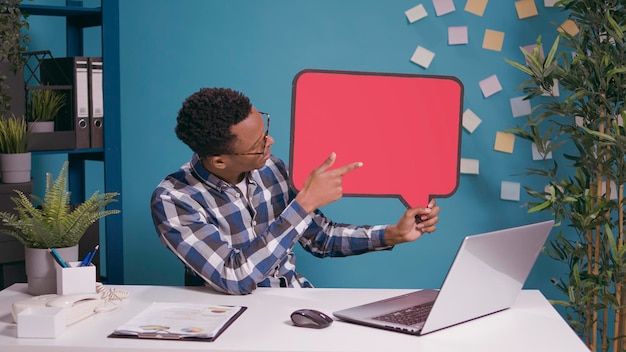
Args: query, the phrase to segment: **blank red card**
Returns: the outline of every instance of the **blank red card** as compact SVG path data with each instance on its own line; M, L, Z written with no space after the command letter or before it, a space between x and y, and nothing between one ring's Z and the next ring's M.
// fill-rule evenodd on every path
M306 69L298 73L293 81L290 168L293 185L299 190L312 170L320 165L334 151L338 157L332 168L358 161L363 162L364 166L343 176L343 195L357 196L398 197L407 207L426 206L431 197L448 197L456 191L459 180L463 89L462 83L456 77L319 70Z

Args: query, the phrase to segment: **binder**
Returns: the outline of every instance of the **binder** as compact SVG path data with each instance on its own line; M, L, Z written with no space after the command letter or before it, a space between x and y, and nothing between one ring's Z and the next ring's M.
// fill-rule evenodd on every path
M57 58L45 59L41 61L40 72L40 79L42 84L47 85L71 85L72 89L66 91L67 101L70 108L62 110L59 114L55 130L66 131L74 131L75 139L75 148L78 149L90 148L89 98L88 61L88 57L67 57L65 58Z
M91 148L103 148L103 118L104 114L103 97L103 65L101 57L88 57L89 94L90 144Z

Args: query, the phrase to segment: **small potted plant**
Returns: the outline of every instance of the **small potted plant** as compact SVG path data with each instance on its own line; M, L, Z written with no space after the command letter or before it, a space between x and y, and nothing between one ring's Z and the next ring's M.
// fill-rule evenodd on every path
M119 213L117 209L106 209L107 204L118 201L114 198L120 193L101 193L97 191L81 204L70 205L70 193L67 189L67 172L68 162L65 161L57 178L53 180L50 173L46 173L46 183L45 194L43 199L33 195L29 199L23 192L16 190L17 196L11 198L15 205L15 213L0 212L0 231L17 239L25 246L25 260L29 294L35 294L56 293L56 284L55 265L48 251L54 248L65 261L76 261L78 257L78 243L89 227L99 219L106 216Z
M31 163L31 154L27 149L28 140L30 131L24 118L12 115L9 117L4 117L0 116L0 181L3 183L22 183L30 181Z
M54 132L54 127L55 119L59 112L66 104L66 96L60 91L43 87L39 89L29 91L27 102L27 113L26 115L30 125L32 123L31 132L35 133L50 132Z

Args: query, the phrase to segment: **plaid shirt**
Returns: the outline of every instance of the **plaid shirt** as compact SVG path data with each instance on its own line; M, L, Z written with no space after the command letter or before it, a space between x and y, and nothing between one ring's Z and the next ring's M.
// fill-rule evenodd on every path
M311 287L310 281L295 272L295 256L292 250L297 241L307 251L318 257L354 255L370 251L390 248L383 240L385 226L357 226L333 223L318 210L309 215L295 199L296 192L289 185L285 164L273 155L261 169L251 171L246 176L248 200L236 185L232 185L220 179L205 169L196 154L189 163L184 164L178 171L167 176L154 191L151 201L152 217L161 241L198 275L217 290L233 294L249 294L257 287Z

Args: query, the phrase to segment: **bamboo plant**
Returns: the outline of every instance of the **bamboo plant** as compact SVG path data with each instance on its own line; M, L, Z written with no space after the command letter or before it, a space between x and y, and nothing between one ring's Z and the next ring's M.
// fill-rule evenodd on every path
M54 121L57 115L66 104L66 99L64 94L58 90L46 88L29 91L27 103L27 114L28 120L32 122L45 121Z
M4 118L0 116L0 153L5 154L27 153L28 140L30 133L27 123L23 117L16 117L14 114L9 117Z
M14 209L16 213L0 212L0 223L5 226L0 227L0 232L14 237L27 247L32 248L59 248L75 246L89 227L99 219L106 216L121 212L115 209L106 209L108 204L118 201L114 198L120 194L114 192L101 194L97 190L85 201L77 205L70 205L70 193L67 189L67 172L68 162L64 162L57 178L53 179L50 173L46 173L46 185L44 199L31 195L32 200L19 190L15 190L17 196L11 198L15 205Z
M521 48L525 62L506 61L527 75L529 79L518 86L535 105L525 125L511 129L514 134L535 144L540 154L544 156L543 167L528 169L527 175L544 179L547 184L544 189L536 190L525 186L527 192L534 200L528 203L530 212L550 211L562 227L545 251L549 256L565 264L569 271L565 276L551 280L565 297L552 302L565 307L567 320L592 351L626 351L626 267L624 182L626 184L626 139L624 128L626 85L626 48L624 34L626 27L626 7L621 0L561 0L556 4L569 12L569 20L576 24L577 31L558 26L558 35L547 55L543 57L540 50L541 37L537 39L537 45L531 53ZM557 83L562 88L560 96L554 94Z

